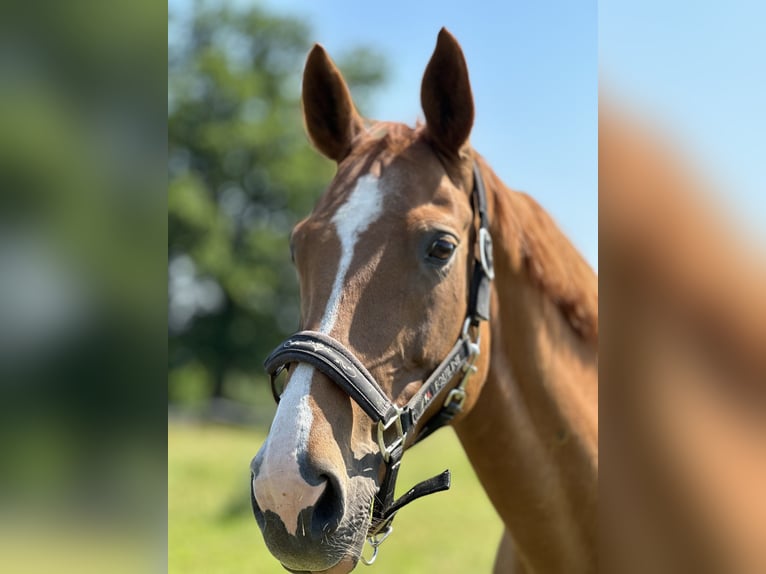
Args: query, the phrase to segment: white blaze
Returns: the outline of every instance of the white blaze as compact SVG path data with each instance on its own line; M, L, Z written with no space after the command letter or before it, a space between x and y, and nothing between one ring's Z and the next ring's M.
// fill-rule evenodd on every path
M308 403L313 368L306 364L299 364L295 370L285 391L280 400L275 417L264 448L264 454L258 474L253 483L255 495L259 506L263 511L270 510L280 517L288 531L297 534L299 513L302 509L315 503L324 490L324 485L311 486L301 478L299 463L299 454L306 451L309 434L313 420L312 412ZM290 495L297 492L297 496Z
M306 452L313 416L309 403L309 397L314 368L302 363L295 370L281 399L265 445L258 475L253 484L258 504L263 511L270 510L279 515L289 532L298 532L298 517L301 510L316 503L324 489L324 485L312 486L305 482L300 474L299 455ZM329 334L337 320L340 298L346 275L353 258L356 244L360 236L381 215L383 199L378 177L366 175L358 179L351 193L332 218L341 246L341 252L334 282L319 328L320 332Z
M319 329L321 333L329 334L336 322L340 297L346 275L354 254L356 243L359 237L381 214L383 200L378 178L371 175L365 175L358 180L354 189L346 201L333 216L332 220L341 244L341 255L331 293Z

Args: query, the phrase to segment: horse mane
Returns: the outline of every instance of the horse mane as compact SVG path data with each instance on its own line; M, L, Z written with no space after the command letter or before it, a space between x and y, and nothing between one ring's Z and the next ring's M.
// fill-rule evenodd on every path
M540 289L555 306L575 333L589 343L598 344L598 283L594 272L579 252L562 232L548 213L530 196L525 193L509 190L483 159L479 157L479 161L489 189L496 189L495 215L503 224L498 226L499 236L495 241L516 250L513 260L526 275L533 285Z

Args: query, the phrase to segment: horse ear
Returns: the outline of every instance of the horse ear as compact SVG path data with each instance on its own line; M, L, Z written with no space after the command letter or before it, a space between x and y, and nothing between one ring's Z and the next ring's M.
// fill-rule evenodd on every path
M421 104L425 115L428 134L437 146L450 154L458 154L468 140L474 120L474 105L466 62L462 51L456 39L443 27L438 36L436 47L424 74L421 89Z
M302 102L305 126L310 139L318 150L330 159L340 162L349 154L353 138L363 129L363 122L356 110L346 83L340 72L321 45L315 44L308 57L303 75Z

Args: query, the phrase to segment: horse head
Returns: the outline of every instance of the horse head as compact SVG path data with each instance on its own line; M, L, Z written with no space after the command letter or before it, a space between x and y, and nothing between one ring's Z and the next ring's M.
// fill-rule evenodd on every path
M424 383L464 339L476 347L469 366L474 376L464 377L460 404L450 414L458 418L471 409L486 376L490 335L485 323L470 320L472 282L478 262L492 253L481 252L479 216L472 199L475 156L468 143L475 113L466 63L457 41L443 29L422 81L421 100L426 122L413 129L402 124L364 120L358 113L342 75L321 46L316 45L309 54L304 73L302 99L306 131L317 150L337 163L337 173L309 216L296 225L291 237L291 249L301 288L301 330L315 334L303 341L307 358L321 353L324 340L334 341L324 359L333 369L324 369L309 360L284 360L284 385L279 390L279 405L268 437L252 462L252 505L269 551L290 571L343 573L354 569L373 522L372 512L387 476L393 472L386 440L380 438L382 426L336 381L349 369L363 370L385 396L384 403L397 411L418 396L423 411L400 436L402 450L414 442L427 424L445 407L445 396L463 375L446 365L440 373L443 380L424 390ZM488 308L490 295L487 287L482 304Z

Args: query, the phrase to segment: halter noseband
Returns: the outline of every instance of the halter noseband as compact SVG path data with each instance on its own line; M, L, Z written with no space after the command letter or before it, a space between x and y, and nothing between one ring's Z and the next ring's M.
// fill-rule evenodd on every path
M359 360L341 343L328 335L313 331L301 331L284 341L267 358L264 365L269 375L275 400L279 402L274 380L290 363L307 363L320 371L347 393L377 425L377 441L386 465L386 474L373 504L367 539L374 551L370 560L361 559L371 565L377 556L378 546L391 534L393 517L403 506L425 495L449 489L451 476L449 470L417 484L400 498L394 499L395 485L404 449L422 440L438 429L448 424L462 409L465 398L465 383L476 370L474 364L480 352L478 330L474 340L470 332L490 317L490 284L494 276L491 239L487 211L486 192L478 166L474 162L473 208L480 218L477 239L479 253L473 264L467 315L461 335L445 358L436 368L413 397L401 408L388 398L374 378ZM425 412L438 401L442 401L442 406L436 414L426 421L411 444L405 445L408 436L418 425Z

